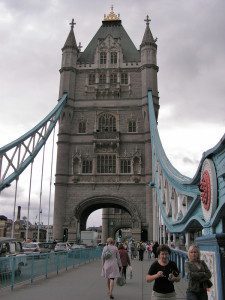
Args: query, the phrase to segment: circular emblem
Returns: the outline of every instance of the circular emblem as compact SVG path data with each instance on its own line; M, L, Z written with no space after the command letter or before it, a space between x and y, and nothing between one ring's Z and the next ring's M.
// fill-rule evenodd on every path
M208 170L205 170L202 176L200 184L201 200L203 204L205 210L209 211L211 200L211 191L210 176Z
M215 167L213 161L210 159L205 159L202 166L201 174L201 178L199 187L201 194L201 201L203 213L205 220L205 221L209 221L211 218L216 209L217 205L217 183Z

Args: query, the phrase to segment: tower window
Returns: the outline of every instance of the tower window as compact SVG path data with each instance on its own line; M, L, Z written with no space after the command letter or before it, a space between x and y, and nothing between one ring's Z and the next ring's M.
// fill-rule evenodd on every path
M100 132L115 132L116 130L116 119L113 115L107 114L103 114L99 117L98 128Z
M128 126L128 132L136 132L137 128L136 127L136 121L129 121Z
M97 158L97 173L116 173L116 156L114 155L98 155Z
M126 73L122 73L121 76L121 84L128 84L128 74Z
M100 64L106 64L106 59L107 55L106 52L100 52Z
M117 52L111 52L111 61L110 59L111 63L112 64L116 64L117 62Z
M110 74L110 83L112 84L116 84L117 82L117 74L113 73L114 74Z
M131 173L131 160L126 159L122 159L124 160L121 160L120 168L120 172L123 173Z
M83 121L79 123L79 125L78 132L81 133L85 133L86 131L86 122Z
M101 84L105 84L106 82L106 75L104 74L100 74L99 77L99 83Z
M83 160L82 165L82 173L92 173L92 161L90 160Z
M93 74L89 74L89 85L91 85L95 84L95 74L91 73Z

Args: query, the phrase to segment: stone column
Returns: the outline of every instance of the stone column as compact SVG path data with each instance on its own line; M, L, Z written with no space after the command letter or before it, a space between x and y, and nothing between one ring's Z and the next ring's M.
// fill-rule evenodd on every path
M163 237L163 244L167 243L166 242L166 227L167 226L163 225L162 226L163 235L162 233Z
M102 213L102 232L101 241L102 243L106 243L106 241L108 237L109 233L109 208L103 208Z
M176 235L177 234L173 233L173 242L175 248L176 246Z
M171 234L172 233L168 232L168 246L171 247Z
M190 234L188 231L186 234L185 232L185 237L186 241L185 245L187 252L190 246L191 241L190 240Z

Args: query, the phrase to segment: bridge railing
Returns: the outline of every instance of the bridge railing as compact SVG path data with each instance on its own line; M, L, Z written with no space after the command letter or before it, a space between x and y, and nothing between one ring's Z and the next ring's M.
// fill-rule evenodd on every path
M0 288L7 287L11 287L12 290L16 284L23 283L32 283L36 279L42 277L48 278L52 274L57 274L62 271L72 268L78 267L79 265L87 263L101 257L102 249L98 247L96 248L77 249L70 251L66 251L46 253L40 254L41 253L18 256L8 257L0 257Z
M187 252L181 250L175 249L171 249L171 252L170 259L176 263L179 270L182 278L185 276L185 261L189 260L188 259Z

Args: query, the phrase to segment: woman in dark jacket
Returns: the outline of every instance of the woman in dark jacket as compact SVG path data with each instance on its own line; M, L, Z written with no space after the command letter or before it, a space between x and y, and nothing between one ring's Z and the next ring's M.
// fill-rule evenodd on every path
M206 285L208 284L206 283L210 284L211 273L206 264L203 260L200 260L200 252L197 246L192 244L189 248L188 252L188 256L189 260L185 265L186 277L187 275L188 283L187 296L187 300L207 300L208 298L207 291L207 287L211 287Z
M127 251L121 243L118 247L120 258L122 266L122 274L126 280L126 272L128 264L130 267L131 263L130 265L130 259Z

